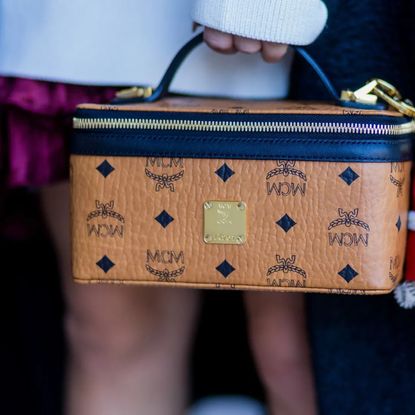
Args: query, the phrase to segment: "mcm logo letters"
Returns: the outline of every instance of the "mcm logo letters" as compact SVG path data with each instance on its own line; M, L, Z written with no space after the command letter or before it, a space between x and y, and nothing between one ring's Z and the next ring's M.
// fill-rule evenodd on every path
M307 176L303 171L295 167L296 165L296 161L284 160L277 160L277 167L268 172L266 178L266 187L267 195L270 196L274 194L278 196L297 196L295 195L305 196L307 183ZM298 178L300 182L290 180L293 178ZM278 181L273 182L269 181L274 178Z
M125 220L124 216L114 210L114 200L107 203L96 200L95 205L96 209L88 214L87 219L87 233L89 237L107 238L108 237L113 238L118 237L123 238L124 234L124 228ZM94 219L101 220L98 224Z
M338 227L343 226L347 228L354 226L363 229L366 233L350 232L329 232L328 235L329 245L332 246L336 245L344 247L349 247L362 245L367 248L369 241L369 236L370 228L368 224L362 220L358 218L359 211L358 207L351 211L346 211L340 207L338 210L338 218L330 222L328 229L329 231Z
M155 182L155 191L158 192L164 189L169 189L170 192L175 192L175 182L179 181L183 178L184 174L183 165L183 159L179 158L172 158L168 159L160 158L153 158L149 157L146 162L145 175L150 179ZM151 167L166 168L179 167L183 169L178 172L172 174L162 173L156 173L147 167Z
M292 256L288 258L284 258L279 255L276 255L277 264L270 267L267 272L267 281L268 285L280 287L289 287L306 288L306 282L307 274L305 270L295 265L296 259L296 255L292 255ZM286 275L282 278L270 278L274 274L278 274L279 272ZM290 273L291 278L287 277ZM297 274L297 278L295 278L295 274Z
M146 262L145 266L147 271L158 279L158 281L169 282L173 282L184 273L185 269L184 262L184 251L164 250L153 250L147 249ZM175 264L175 269L170 269L172 264ZM165 266L169 264L169 267Z

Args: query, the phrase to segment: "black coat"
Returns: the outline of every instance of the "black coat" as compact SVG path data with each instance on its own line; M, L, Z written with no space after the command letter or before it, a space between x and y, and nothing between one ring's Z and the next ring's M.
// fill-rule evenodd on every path
M310 295L308 300L310 331L321 411L322 415L370 414L415 415L415 311L406 311L398 307L391 295L376 297L353 297ZM373 77L382 78L397 86L406 97L415 99L415 2L408 0L328 0L329 18L326 29L318 41L308 49L324 69L338 89L356 89ZM291 97L298 99L322 99L324 91L317 78L300 59L296 59L293 71Z
M415 33L413 29L415 22L415 1L411 0L325 0L329 10L329 18L324 32L314 44L307 48L327 73L338 89L356 89L372 78L376 77L385 79L396 86L406 96L411 96L415 98ZM303 63L299 61L295 61L291 93L293 97L311 99L322 97L322 89L316 78Z

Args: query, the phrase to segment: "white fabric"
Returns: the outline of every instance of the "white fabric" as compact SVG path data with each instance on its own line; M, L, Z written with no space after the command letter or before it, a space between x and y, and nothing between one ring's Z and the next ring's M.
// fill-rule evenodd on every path
M193 35L191 30L192 24L191 11L194 0L0 0L0 75L24 77L80 84L115 85L157 84L168 64L178 49ZM210 51L204 46L194 53L179 72L172 89L177 92L234 96L249 98L267 98L284 96L287 90L289 70L289 59L278 65L265 64L258 56L222 56ZM257 3L263 0L248 0ZM283 0L288 3L293 0Z
M234 34L266 41L299 45L311 44L321 32L327 20L327 8L321 0L196 0L193 15L194 20L203 25Z

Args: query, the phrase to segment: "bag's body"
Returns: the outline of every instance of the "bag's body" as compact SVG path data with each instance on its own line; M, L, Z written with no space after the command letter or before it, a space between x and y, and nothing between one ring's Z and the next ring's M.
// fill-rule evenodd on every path
M81 105L75 117L71 164L73 255L73 273L76 281L200 287L370 294L386 293L392 290L401 279L404 263L414 121L396 111L344 108L333 104L215 100L184 98L166 98L153 103L105 106Z
M390 291L401 278L405 248L413 122L395 112L353 111L327 105L231 102L172 98L155 103L124 107L83 106L77 112L71 161L74 269L75 280L82 282L168 283L202 287L220 287L320 291L340 290L373 293Z

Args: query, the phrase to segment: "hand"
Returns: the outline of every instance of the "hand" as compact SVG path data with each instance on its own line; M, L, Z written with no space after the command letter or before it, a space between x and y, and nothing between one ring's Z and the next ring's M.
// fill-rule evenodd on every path
M214 50L221 53L228 54L239 52L250 54L261 52L263 58L266 62L273 63L277 62L283 58L286 54L288 49L287 45L251 39L226 33L210 28L205 28L204 35L204 39L208 46Z

